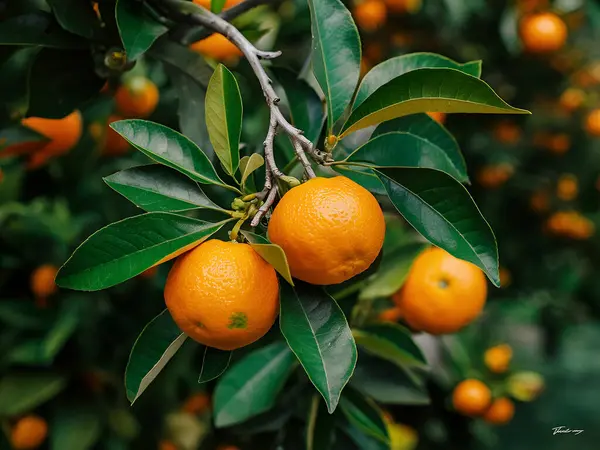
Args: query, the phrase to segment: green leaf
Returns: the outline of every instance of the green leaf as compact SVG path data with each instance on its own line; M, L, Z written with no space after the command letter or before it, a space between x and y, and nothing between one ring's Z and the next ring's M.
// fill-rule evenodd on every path
M205 103L205 114L207 127L213 148L223 167L228 174L233 176L238 169L240 156L239 148L242 125L243 106L241 96L237 82L233 74L223 65L219 64L212 77L208 86Z
M104 178L107 185L139 207L148 212L160 211L158 212L182 211L201 208L219 211L223 210L212 202L195 182L165 166L159 165L145 165L124 170Z
M29 374L23 373L7 375L0 380L0 417L13 417L27 412L46 402L54 397L66 387L67 381L64 377L55 374L45 373Z
M16 114L20 115L27 107L29 103L29 80L33 63L41 47L32 46L16 48L4 47L8 57L2 61L0 65L0 73L2 73L2 82L0 85L0 96L3 106L3 114L12 115ZM0 136L0 150L4 144ZM12 124L15 128L18 124Z
M252 352L232 366L219 380L214 395L214 415L216 427L225 427L239 423L253 416L266 411L274 405L277 396L283 387L294 365L294 357L285 342L275 342Z
M154 380L183 344L187 337L178 327L171 317L169 311L165 310L149 322L138 337L131 351L125 374L125 384L128 400L133 404Z
M198 383L203 383L214 380L222 375L228 369L232 356L233 352L229 351L224 351L210 347L206 347L204 353L202 366L198 381Z
M210 4L211 8L211 11L216 14L218 14L222 11L225 6L226 2L226 0L211 0Z
M103 289L116 285L141 273L152 266L163 263L196 246L221 229L226 222L212 223L164 212L153 212L125 219L102 228L81 244L59 271L55 282L61 287L79 290L92 291Z
M429 69L420 69L408 72L383 85L374 92L353 111L342 128L341 136L342 138L355 131L406 115L431 111L436 111L450 113L529 114L528 111L512 107L502 100L483 80L454 69L433 68Z
M117 0L116 9L115 13L118 27L122 42L127 54L127 59L131 61L135 60L149 49L155 40L167 32L169 28L144 14L143 5L124 0Z
M45 47L64 48L85 48L87 44L85 40L79 38L64 31L54 23L52 16L46 13L40 12L8 18L4 18L0 24L0 45L32 45Z
M395 168L393 169L380 169L375 171L385 188L390 199L398 211L418 232L435 245L445 250L456 257L470 262L481 268L495 285L499 287L499 268L497 244L493 232L466 189L451 177L443 172L431 169Z
M312 61L314 74L325 95L328 115L328 133L332 133L334 123L341 118L351 101L359 79L361 55L361 47L359 33L349 11L340 0L308 0L310 10L312 35Z
M426 114L415 114L399 118L383 123L376 128L371 137L372 138L387 133L396 131L409 133L427 141L429 145L438 147L444 152L452 162L457 171L461 173L460 182L468 182L467 167L463 156L456 140L448 130Z
M100 23L92 7L92 2L77 0L47 0L57 20L62 28L70 32L84 37L90 39L96 35L100 30Z
M357 359L357 349L351 331L343 312L335 300L321 288L297 281L295 288L286 284L281 286L280 326L282 333L312 382L324 398L330 413L335 410L344 387L352 375Z
M382 413L374 402L364 397L358 391L351 389L347 389L342 398L340 404L342 411L350 423L357 427L364 433L384 443L389 443L389 438L386 424L382 417Z
M374 167L423 167L441 170L460 181L467 181L466 172L462 172L457 169L444 150L425 139L410 133L402 132L392 132L386 134L382 134L372 139L357 149L346 158L344 162L368 163Z
M358 89L353 106L353 110L357 107L380 87L400 76L411 71L423 68L449 68L458 70L472 76L479 78L481 74L481 61L475 61L461 64L441 55L432 53L420 52L403 55L392 58L378 64L369 71L362 80Z
M335 438L335 415L329 414L325 404L318 395L314 395L312 400L307 423L306 440L306 450L328 450L332 449Z
M111 127L139 150L155 161L179 171L193 180L203 184L213 184L232 189L220 179L208 157L188 138L166 126L148 121L136 119L132 120L124 120L112 123Z
M49 140L46 137L29 128L19 124L16 124L0 129L0 155L2 155L2 150L16 144L37 142L38 143L43 144Z
M241 230L241 234L248 240L248 242L257 253L266 261L273 266L276 271L291 285L294 285L285 253L281 247L270 242L267 238L245 230Z
M389 450L390 448L389 444L375 438L365 433L359 428L355 426L350 422L343 420L339 425L343 431L357 447L350 447L347 443L344 449L356 448L362 450Z
M89 50L59 50L44 48L38 54L32 66L29 82L29 103L28 116L37 116L51 118L60 118L64 117L98 94L105 81L97 75L94 62ZM69 70L65 70L68 66Z
M251 174L258 169L264 165L264 160L263 156L257 153L253 153L252 155L243 157L240 161L240 171L242 175L241 178L241 185L244 186L246 181Z
M387 195L386 191L378 177L374 174L372 170L368 168L357 166L348 166L336 165L331 167L341 175L345 176L362 186L374 194L383 196Z
M151 48L148 52L151 56L162 61L169 66L187 75L202 86L207 87L210 79L213 74L213 69L201 55L191 50L187 47L177 43L165 37L158 40Z
M375 325L371 325L361 329L354 329L353 333L356 343L370 353L380 358L385 359L395 364L402 369L405 367L416 367L422 369L427 369L427 363L419 347L414 343L409 330L400 325L392 323L382 323Z
M68 404L58 408L53 417L51 425L50 442L50 446L51 450L88 450L92 448L100 438L102 427L102 423L98 414L91 406L81 405L72 405Z

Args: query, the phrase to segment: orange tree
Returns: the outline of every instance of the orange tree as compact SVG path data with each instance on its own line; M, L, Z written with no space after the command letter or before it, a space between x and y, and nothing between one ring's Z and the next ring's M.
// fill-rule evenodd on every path
M398 428L388 427L377 404L427 404L427 362L408 328L389 322L378 323L376 299L390 297L401 289L411 263L429 241L443 252L432 286L423 281L409 284L418 296L425 287L433 298L426 318L442 320L434 300L437 292L476 278L479 288L471 311L451 326L438 326L436 333L456 331L480 313L487 288L480 274L462 279L457 260L465 260L470 272L481 270L498 287L500 275L495 236L463 184L469 183L464 160L451 133L424 113L527 114L507 104L481 78L481 61L459 63L434 53L413 53L390 58L361 75L361 40L348 8L339 0L295 2L292 22L289 9L280 8L282 45L308 43L291 55L258 49L268 39L260 25L268 10L255 8L268 1L247 0L237 5L182 1L107 1L74 3L52 0L49 10L34 3L7 7L0 32L7 81L1 153L15 162L24 154L34 169L68 152L80 125L54 136L58 124L36 128L30 121L78 117L81 108L88 118L88 134L107 155L125 153L130 145L140 152L139 163L104 178L106 184L142 210L141 214L106 225L84 240L58 272L56 283L63 288L87 292L108 289L175 259L164 288L167 308L146 325L131 351L125 375L126 397L134 404L179 350L202 355L198 381L212 386L214 425L251 434L268 431L269 446L293 447L299 439L317 448L388 448ZM493 423L507 421L507 402L495 391L479 409ZM62 390L57 380L53 391L32 401L0 411L0 416L13 419ZM160 107L156 82L178 100L179 121ZM13 375L0 391L5 406L21 380ZM399 319L414 299L398 294ZM102 101L115 90L115 112ZM418 328L420 321L405 317L408 324ZM26 389L38 392L41 380ZM254 445L266 446L259 435Z

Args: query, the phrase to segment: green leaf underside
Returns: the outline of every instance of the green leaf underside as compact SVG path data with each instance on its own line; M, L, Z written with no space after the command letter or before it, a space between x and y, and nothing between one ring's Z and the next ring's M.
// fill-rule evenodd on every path
M281 247L272 243L266 238L257 234L248 231L242 230L241 233L248 241L254 250L266 261L273 266L278 273L291 285L294 285L285 253Z
M408 116L402 117L380 124L374 131L370 139L372 139L380 135L392 132L405 132L419 137L427 141L430 145L435 146L444 151L454 166L461 175L460 182L469 182L466 164L455 137L448 130L426 114L415 114Z
M92 7L92 2L82 2L78 0L47 0L57 20L63 29L87 38L93 38L95 33L100 29L100 23Z
M168 28L162 24L145 15L141 7L137 10L132 3L125 0L118 0L115 13L120 36L127 54L127 59L132 61L135 60L149 49L155 40L167 32Z
M233 352L231 351L224 351L210 347L206 347L204 353L202 367L199 376L198 383L204 383L215 379L219 377L226 371L230 364Z
M306 450L331 450L335 439L335 423L336 417L328 413L326 405L318 395L314 395L312 400L307 423L306 436Z
M253 153L252 155L243 157L240 161L241 183L242 187L245 184L249 176L255 171L264 165L264 159L261 154Z
M148 212L167 212L182 211L201 208L221 211L223 210L211 201L194 181L165 166L156 164L130 168L104 178L105 182L113 189L139 207Z
M344 125L341 134L342 138L357 130L410 114L439 111L448 113L529 114L528 111L512 107L505 102L482 80L454 69L436 68L418 69L404 74L383 85L374 92L354 110Z
M241 96L237 82L234 76L224 65L220 64L215 71L209 83L206 95L205 106L205 114L210 140L217 156L226 172L233 176L239 167L239 146L242 124L243 109Z
M63 48L86 48L86 41L64 31L60 27L56 27L50 14L40 13L22 15L9 18L4 18L0 26L0 45L34 45L46 47Z
M183 344L187 337L178 327L173 320L168 310L165 310L149 322L138 337L131 351L125 374L125 384L128 400L133 404L154 380Z
M445 151L424 138L405 132L393 132L377 136L360 147L347 157L344 161L368 163L376 167L424 167L436 169L443 171L460 181L467 181L466 173L459 171Z
M374 170L383 184L391 201L403 217L422 235L433 244L447 251L455 257L471 262L481 268L495 285L499 286L499 267L497 245L494 235L489 225L483 217L467 190L459 183L443 172L431 169L395 168Z
M12 374L0 378L0 417L13 417L30 411L54 397L66 387L67 381L64 377L54 374L26 374Z
M204 184L212 184L226 186L224 182L219 178L212 164L206 155L191 141L186 137L175 131L163 125L148 121L134 119L120 121L112 123L111 127L141 152L157 162L179 171L195 181Z
M481 61L474 61L463 64L457 62L438 54L423 52L418 52L400 56L389 59L378 64L369 71L362 80L358 89L353 106L353 110L357 107L374 92L379 88L390 81L399 76L414 70L425 68L449 68L458 70L472 76L479 78L481 74Z
M350 423L357 427L364 433L384 443L389 443L389 437L386 425L382 417L381 411L373 402L365 398L357 391L352 389L348 389L341 400L340 404L342 411Z
M340 0L308 0L311 18L312 42L312 61L314 74L327 99L328 121L328 132L332 131L334 123L340 118L351 101L359 79L361 54L361 49L359 33L349 11Z
M212 223L164 212L153 212L121 220L109 225L96 232L80 245L58 273L56 282L59 286L76 290L93 291L111 287L135 276L158 263L164 262L184 250L188 250L204 241L220 229L227 221Z
M335 410L344 387L352 375L357 359L356 346L347 320L337 302L321 288L297 281L295 288L285 284L281 286L280 326L282 333L312 382L324 398L330 413Z
M219 380L214 395L214 408L215 426L220 427L225 427L242 422L251 417L266 411L274 405L277 396L283 387L294 365L294 357L285 342L275 342L252 352L233 365Z

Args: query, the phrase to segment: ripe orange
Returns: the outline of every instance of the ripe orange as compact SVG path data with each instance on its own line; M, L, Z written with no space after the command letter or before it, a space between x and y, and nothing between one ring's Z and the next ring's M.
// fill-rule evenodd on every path
M508 121L501 121L494 126L493 134L496 140L501 143L509 145L514 145L520 140L521 136L521 130L518 125L512 122Z
M485 351L484 356L484 361L486 366L491 372L496 373L503 373L507 371L512 357L512 348L506 344L502 344L490 348Z
M45 264L35 269L31 275L30 282L31 289L36 298L40 299L44 299L55 293L58 289L55 283L55 279L58 269L56 266L49 264Z
M380 321L387 322L397 322L401 319L402 315L402 312L400 308L396 307L394 307L386 309L379 313L378 318Z
M547 149L554 154L561 155L565 153L570 149L571 145L571 141L569 135L566 133L560 133L549 136L546 145Z
M595 226L593 222L576 211L558 211L548 218L546 225L547 230L554 235L566 237L573 239L583 240L587 239L593 235L595 231Z
M427 115L437 122L441 124L444 124L446 120L446 113L440 112L427 112Z
M46 439L48 432L48 427L46 421L41 417L34 415L28 415L18 420L11 430L10 439L13 449L18 450L32 450L38 448Z
M556 194L558 198L565 201L569 201L574 199L578 194L578 181L574 174L563 174L559 179L557 185L557 190Z
M404 286L393 296L393 300L401 310L404 320L414 329L433 334L443 334L456 332L474 320L481 312L485 304L487 292L487 283L483 272L473 264L456 258L445 251L434 247L424 251L414 261Z
M457 385L454 390L452 398L454 407L456 411L464 415L471 416L475 416L483 414L489 407L492 399L490 389L482 382L476 379L466 379Z
M369 191L346 177L339 176L332 178L314 178L292 189L285 194L273 212L268 227L270 241L282 247L287 257L292 276L309 283L320 285L328 285L341 283L366 270L376 259L382 247L385 233L385 223L383 213L377 201Z
M514 168L512 165L505 163L497 165L486 166L477 171L476 178L479 184L484 187L490 189L497 188L505 183L514 173Z
M172 442L170 441L164 440L159 442L158 450L178 450L177 446Z
M159 92L157 86L150 80L144 77L137 76L127 81L117 89L115 96L115 100L118 111L125 117L134 118L147 118L153 113L158 103L159 97Z
M533 53L543 53L555 51L561 49L564 45L567 39L567 28L565 23L560 17L553 13L546 12L525 16L520 23L520 32L523 45L526 51Z
M600 136L600 109L595 109L590 112L587 116L585 123L585 129L589 135L597 137Z
M115 115L110 115L106 125L105 134L103 137L102 154L106 156L120 156L130 151L131 147L128 142L109 126L112 123L116 121L123 120L123 118Z
M231 42L224 36L216 33L215 33L210 36L194 43L190 45L190 49L206 57L229 63L235 63L242 54L242 52Z
M585 102L586 96L585 92L581 89L577 88L567 88L561 95L559 102L560 106L567 112L572 112L578 109Z
M514 403L509 399L505 397L501 397L493 401L491 405L488 410L484 413L483 418L486 422L496 425L503 425L511 421L514 415L515 409Z
M169 273L165 287L164 294L167 306L174 320L182 331L195 340L205 345L223 350L232 350L251 344L266 334L274 323L279 311L279 287L275 270L247 244L209 240L178 258Z
M194 3L203 7L210 10L211 6L211 0L193 0ZM244 0L226 0L223 10L225 10L237 5L238 4L242 2Z
M189 397L183 405L182 410L187 413L197 415L202 414L210 409L211 403L210 396L203 392L199 392Z
M386 4L390 11L398 13L403 13L405 12L414 13L420 10L422 4L422 0L384 0Z
M540 213L546 212L549 208L550 204L550 200L549 195L546 191L542 190L534 192L530 198L530 205L533 211Z
M360 3L354 8L353 15L359 27L363 30L369 32L374 31L380 28L385 24L387 17L387 11L385 3L380 0L365 0Z
M511 284L512 280L512 276L509 270L504 267L500 267L499 271L499 275L501 288L505 288L509 286Z

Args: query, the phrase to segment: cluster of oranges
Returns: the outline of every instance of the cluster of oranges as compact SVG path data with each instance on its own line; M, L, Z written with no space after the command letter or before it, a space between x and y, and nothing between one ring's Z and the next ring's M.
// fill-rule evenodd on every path
M483 187L490 189L499 187L509 180L514 173L514 167L508 163L501 163L501 164L485 166L478 170L476 177L479 184Z
M589 238L595 233L595 228L594 223L576 211L558 211L550 216L546 222L546 227L549 232L554 235L579 240L584 240Z
M395 13L415 13L421 9L422 0L356 0L353 11L353 15L356 22L361 29L366 32L372 32L384 26L387 20L388 12Z
M31 414L18 419L11 428L10 433L10 442L14 450L35 450L43 444L48 434L48 425L44 419L36 415Z

